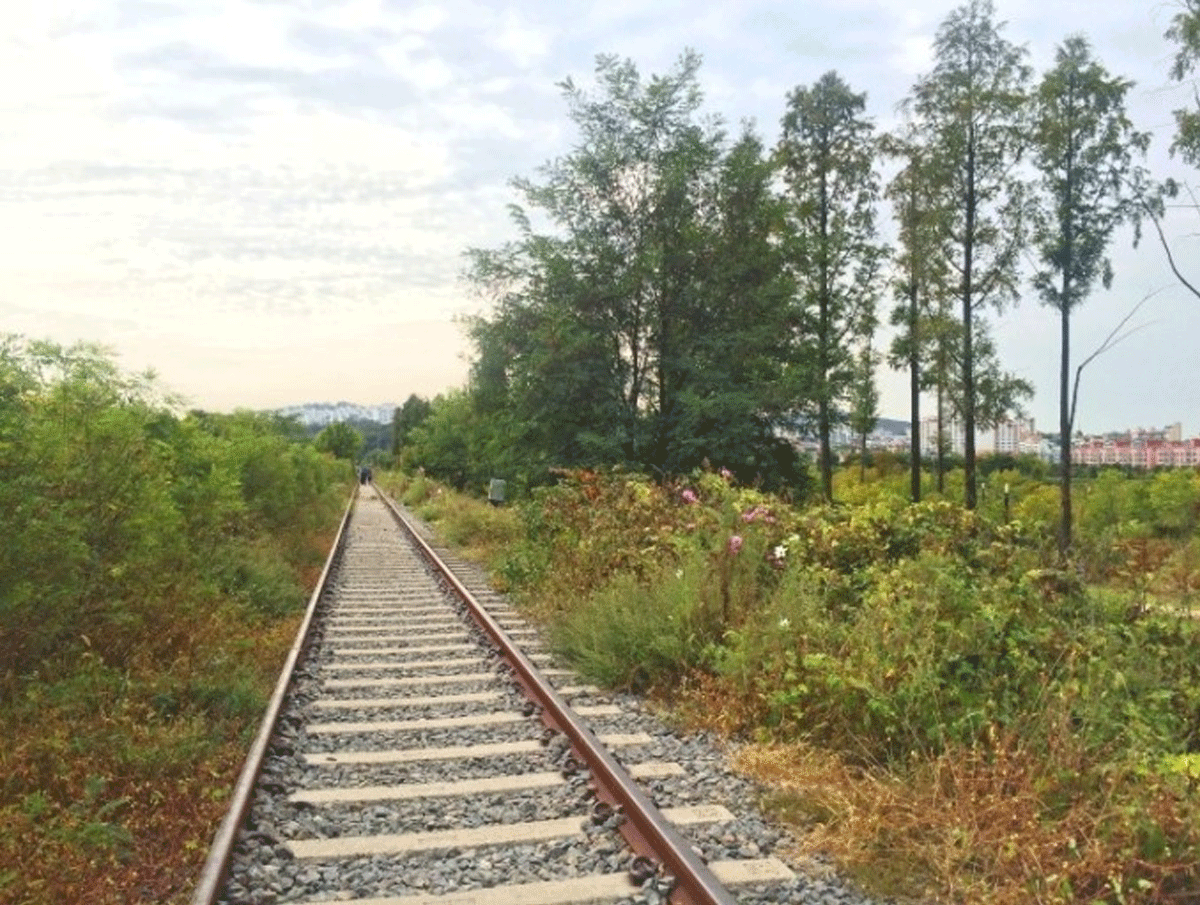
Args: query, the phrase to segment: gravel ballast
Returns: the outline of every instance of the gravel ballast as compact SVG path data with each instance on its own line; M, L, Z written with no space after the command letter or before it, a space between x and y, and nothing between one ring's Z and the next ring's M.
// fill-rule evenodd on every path
M616 828L621 816L593 815L593 798L586 774L563 772L568 748L561 736L549 735L470 627L450 628L440 622L435 634L459 633L476 651L416 654L418 659L453 659L455 664L428 669L408 662L405 653L346 656L346 631L367 635L375 628L417 645L429 631L396 627L396 615L363 616L363 607L427 608L439 604L452 618L454 605L441 602L437 584L412 553L399 553L385 572L373 565L381 550L395 544L401 533L372 491L365 487L350 523L346 551L318 608L335 620L340 609L353 610L353 626L339 620L337 631L317 631L293 680L245 825L240 831L221 902L236 905L437 894L627 870L631 856ZM719 741L709 734L679 734L660 720L636 697L583 688L571 696L572 705L616 705L621 715L585 718L596 735L642 733L646 741L614 747L613 754L626 766L655 762L679 764L683 773L639 780L643 789L659 808L723 806L732 817L678 826L679 833L710 863L739 859L787 858L788 836L752 808L760 790L730 769ZM341 840L352 846L359 837L407 837L459 828L513 827L565 819L573 827L566 837L496 845L439 845L400 852L336 857L298 857L294 847L318 840ZM493 777L549 773L562 778L548 786L495 793L312 804L291 799L297 793L335 788L364 790L382 786L457 783ZM793 879L731 889L739 905L871 905L870 901L832 875L810 876L793 862ZM506 624L519 624L502 597L487 587L486 576L448 551L439 550L468 588ZM489 679L398 687L326 687L327 679L392 679L488 672ZM313 724L460 719L463 725L348 732L308 731ZM362 752L386 758L393 751L414 749L430 758L396 763L321 763L320 758ZM634 888L618 905L665 902L667 882L658 877ZM474 693L495 693L487 701L407 705L402 700ZM510 753L441 758L434 749L464 749L501 743ZM396 698L386 705L313 706L322 697L347 701ZM472 725L474 717L514 714L513 722ZM555 678L556 687L582 686L578 677ZM523 647L536 649L536 639L521 635ZM386 646L354 641L353 649ZM397 593L401 583L423 589ZM355 659L374 666L356 670Z

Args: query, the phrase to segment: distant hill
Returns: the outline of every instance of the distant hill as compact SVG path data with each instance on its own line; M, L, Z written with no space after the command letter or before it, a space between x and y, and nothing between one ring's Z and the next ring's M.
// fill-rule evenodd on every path
M321 427L340 422L351 421L368 421L384 424L390 423L397 404L391 403L367 406L346 402L334 403L308 403L278 408L275 412L286 417L295 417L300 423L310 427Z
M876 425L875 431L878 433L883 433L899 435L908 435L910 423L909 421L886 418L879 418Z
M368 421L390 425L397 403L389 403L367 406L343 401L332 403L307 403L283 407L273 410L278 414L289 417L295 417L300 423L310 427L323 427L334 423L348 421ZM907 435L909 428L909 421L886 418L879 418L874 432L878 434Z

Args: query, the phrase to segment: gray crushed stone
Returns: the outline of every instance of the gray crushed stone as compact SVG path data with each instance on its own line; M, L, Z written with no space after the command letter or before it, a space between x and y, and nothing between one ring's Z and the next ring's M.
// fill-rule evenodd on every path
M560 736L547 737L534 716L512 724L398 732L323 734L305 732L305 721L332 722L449 716L521 710L523 700L482 648L476 659L443 672L494 672L496 677L483 682L398 689L327 689L324 694L343 699L430 695L478 690L500 691L501 698L485 703L415 707L313 708L325 677L356 678L357 671L325 671L326 662L350 662L345 656L331 653L335 636L315 639L291 689L245 825L241 830L222 898L224 905L269 905L323 898L355 898L456 892L507 884L626 870L631 857L615 827L620 815L598 824L589 817L592 800L586 777L576 773L559 786L511 793L317 806L289 800L289 794L302 789L459 781L490 776L561 770L568 746ZM678 832L708 861L784 855L788 836L752 808L760 790L730 769L718 739L705 734L678 735L633 696L593 692L575 696L574 703L611 703L622 707L622 716L589 718L593 732L647 733L651 743L614 749L620 762L675 761L685 768L685 776L644 780L641 786L660 807L719 804L736 815L729 822L681 827ZM578 816L581 833L577 837L533 844L451 849L397 855L308 860L294 858L288 841L389 833L417 832ZM429 760L401 764L317 766L306 763L303 754L485 744L518 740L542 741L534 752L448 761ZM827 871L816 877L793 864L797 876L789 882L742 887L733 891L738 905L873 905L871 901ZM439 550L482 600L504 605L477 568L446 551ZM666 902L670 878L652 878L617 905L655 905ZM377 537L384 522L365 513L351 525L363 538ZM420 675L420 668L363 671L365 677ZM334 583L335 593L358 567L344 563ZM360 606L374 595L359 592L349 605ZM397 582L412 571L411 567L393 572ZM425 657L472 656L466 652Z

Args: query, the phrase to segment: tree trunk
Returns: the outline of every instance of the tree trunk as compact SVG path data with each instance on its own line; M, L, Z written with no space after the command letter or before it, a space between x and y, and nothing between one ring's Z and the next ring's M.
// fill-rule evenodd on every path
M819 196L820 211L819 304L818 334L819 404L819 428L822 489L826 502L833 503L831 434L832 420L831 411L832 403L829 377L830 359L829 349L832 329L830 318L829 238L828 233L829 202L827 180L827 171L822 168Z
M910 383L911 440L910 445L910 481L911 499L913 503L919 503L921 499L921 449L920 426L920 381L918 296L919 289L914 279L909 288L910 318L909 329L911 348L909 361Z
M822 492L826 502L832 503L833 499L832 478L832 455L830 435L831 431L831 418L829 402L823 397L819 400L818 415L819 451Z
M962 292L963 339L962 356L964 452L964 505L969 510L975 510L977 503L975 448L975 398L973 340L973 297L972 274L974 236L976 217L975 174L975 142L974 127L970 126L968 133L966 208L966 219L964 233L964 258Z
M1071 416L1069 398L1069 344L1070 306L1064 303L1061 310L1060 412L1060 523L1058 537L1058 547L1060 559L1065 559L1071 545L1072 533L1071 476Z
M939 494L945 494L945 462L944 391L940 382L937 390L936 409L936 486Z
M1070 351L1070 317L1072 306L1071 276L1074 266L1074 223L1071 213L1074 203L1074 170L1075 154L1073 132L1069 132L1066 160L1065 191L1067 202L1064 206L1067 212L1063 225L1063 253L1060 303L1061 323L1060 378L1060 520L1058 536L1058 550L1060 561L1065 561L1072 542L1071 458L1071 436L1073 413L1069 393ZM1072 73L1069 87L1072 111L1074 108L1074 74Z

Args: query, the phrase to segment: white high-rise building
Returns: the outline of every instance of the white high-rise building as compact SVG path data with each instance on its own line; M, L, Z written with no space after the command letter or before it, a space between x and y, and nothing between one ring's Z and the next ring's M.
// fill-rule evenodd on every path
M1040 435L1036 432L1034 418L1004 421L990 429L976 431L975 440L976 455L1005 454L1013 455L1024 454L1041 455L1042 443ZM962 423L956 420L945 422L944 431L948 449L959 456L965 454L965 433ZM937 418L924 418L921 423L921 436L922 448L931 452L936 449L937 437Z

